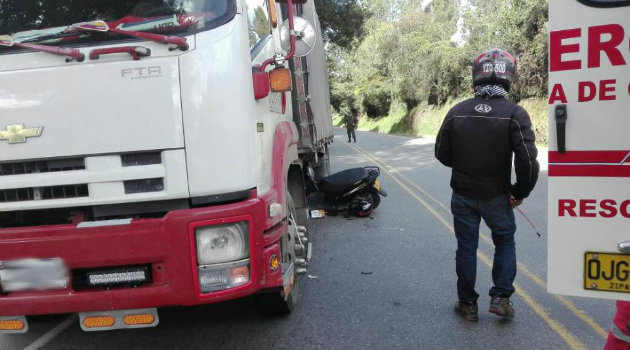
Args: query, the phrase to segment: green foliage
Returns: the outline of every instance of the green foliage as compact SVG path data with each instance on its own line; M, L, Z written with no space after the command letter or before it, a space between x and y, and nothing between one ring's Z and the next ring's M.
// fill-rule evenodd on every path
M375 118L387 115L389 111L392 102L391 85L386 81L382 80L375 80L370 86L370 88L362 92L362 106L368 117Z
M407 0L366 0L359 3L365 7L368 14L363 23L362 31L364 35L351 46L329 45L328 53L331 82L332 105L336 111L349 106L362 107L362 112L373 118L378 116L391 115L390 107L403 103L407 112L401 124L407 128L417 128L416 121L418 113L429 110L439 110L450 101L458 100L470 95L472 91L471 76L472 62L480 52L493 47L501 47L513 53L518 60L518 72L510 96L515 101L546 96L547 83L547 0L469 0L470 5L462 6L460 0L437 0L429 1ZM427 130L435 127L420 126Z
M518 70L511 97L517 101L529 97L540 97L546 95L547 87L548 45L547 40L548 0L511 0L507 1L489 0L477 0L475 10L470 9L464 14L466 31L469 32L467 45L475 51L479 52L492 47L500 47L508 50L516 56L518 64Z
M366 9L357 0L314 0L318 15L325 39L329 42L339 46L349 48L359 38L363 36L363 23L367 15Z

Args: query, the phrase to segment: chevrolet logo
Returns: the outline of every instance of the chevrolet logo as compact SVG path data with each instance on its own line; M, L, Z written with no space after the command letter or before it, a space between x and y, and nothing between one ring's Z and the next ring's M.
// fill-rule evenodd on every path
M5 130L0 130L0 141L7 140L9 144L22 143L27 142L27 137L37 137L41 136L44 127L25 128L23 124L12 124L7 126Z

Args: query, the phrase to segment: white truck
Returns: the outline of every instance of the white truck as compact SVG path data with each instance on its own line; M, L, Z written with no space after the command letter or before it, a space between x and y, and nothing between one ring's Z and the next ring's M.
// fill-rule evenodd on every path
M549 159L549 193L548 292L577 296L624 300L630 300L630 0L554 0L549 2L550 47L549 66L549 128L550 132Z
M155 326L158 322L157 307L171 305L198 305L253 295L262 309L273 312L289 312L296 302L296 277L304 272L310 255L303 175L308 170L326 176L328 147L333 138L328 85L321 31L313 3L265 0L187 0L85 1L19 0L0 8L0 72L0 332L24 332L28 329L27 314L78 313L84 331Z

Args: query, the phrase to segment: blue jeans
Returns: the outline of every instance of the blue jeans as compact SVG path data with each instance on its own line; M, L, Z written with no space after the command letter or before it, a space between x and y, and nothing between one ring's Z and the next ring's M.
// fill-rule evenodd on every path
M477 259L477 252L479 237L479 228L481 217L491 230L495 250L492 274L494 285L489 292L489 296L500 295L508 298L514 291L513 282L516 275L516 259L514 235L516 230L515 220L513 210L509 204L509 198L507 194L487 200L475 199L465 197L453 192L451 204L451 210L454 217L454 228L458 244L456 255L457 288L459 300L467 302L472 302L477 300L479 296L475 290Z

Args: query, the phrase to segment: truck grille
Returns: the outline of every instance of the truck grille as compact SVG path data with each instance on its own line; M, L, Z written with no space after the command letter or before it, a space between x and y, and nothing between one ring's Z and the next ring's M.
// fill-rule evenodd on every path
M125 194L143 193L150 192L158 192L164 190L164 183L162 178L155 178L151 179L147 179L133 180L124 181Z
M0 190L0 203L5 202L30 201L37 200L60 199L83 197L89 196L88 188L88 184L79 184L77 185L51 186L46 187L28 188L14 189Z
M60 159L44 161L26 161L6 163L0 164L0 176L18 175L27 174L38 173L57 172L77 170L85 170L85 165L84 158L69 158L67 159Z
M156 151L154 152L133 153L125 154L121 154L121 162L123 167L136 166L152 165L157 164L162 164L161 153L162 152Z
M54 158L11 160L0 161L0 213L58 208L85 207L168 199L183 198L189 194L186 184L181 175L185 170L185 151L181 150L150 150L122 153L86 155ZM3 219L0 214L0 227L4 226ZM175 181L169 181L168 176L174 177Z

